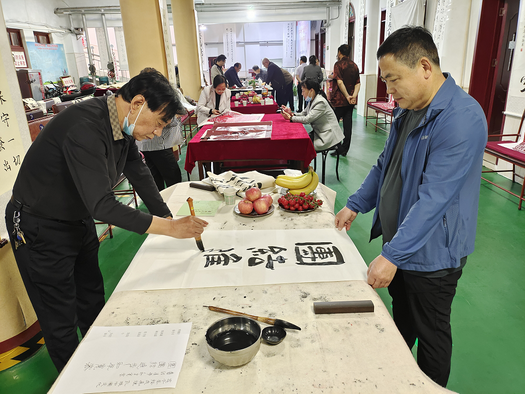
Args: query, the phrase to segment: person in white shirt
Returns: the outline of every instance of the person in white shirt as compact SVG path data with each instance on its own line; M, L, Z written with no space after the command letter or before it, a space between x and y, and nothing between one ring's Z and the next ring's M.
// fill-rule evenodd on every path
M301 82L303 81L303 77L304 69L307 64L307 57L303 55L300 59L300 65L296 68L295 75L297 81L297 85L298 107L298 111L302 113L303 107L303 96L301 92Z
M327 73L325 69L321 67L322 75L323 75L323 79L320 86L321 86L321 90L325 91L325 84L327 80ZM317 58L316 65L320 66L319 58L318 60Z
M202 91L199 98L196 109L197 111L197 122L200 128L208 119L225 113L231 110L230 102L231 98L231 91L225 87L227 82L225 76L217 75L213 81L213 85L205 87Z
M211 84L212 82L212 85L214 80L217 75L221 75L224 76L224 73L223 68L225 65L226 59L227 59L225 55L221 54L216 58L215 63L211 68Z

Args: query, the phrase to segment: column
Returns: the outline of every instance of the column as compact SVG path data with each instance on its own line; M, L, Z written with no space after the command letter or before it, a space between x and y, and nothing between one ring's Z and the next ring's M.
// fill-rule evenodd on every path
M199 60L199 47L197 33L196 21L193 0L171 0L173 21L179 74L181 87L185 95L189 96L198 101L201 90L201 70ZM247 65L242 66L247 68Z
M369 0L366 2L367 32L365 54L365 63L363 66L364 71L361 77L361 86L357 108L357 113L364 116L366 111L366 103L368 99L377 96L377 81L378 65L376 55L379 41L380 23L381 13L379 5L379 0Z
M140 71L146 67L153 67L168 78L167 58L165 50L163 30L159 0L120 0L121 14L130 74L131 78L140 73Z

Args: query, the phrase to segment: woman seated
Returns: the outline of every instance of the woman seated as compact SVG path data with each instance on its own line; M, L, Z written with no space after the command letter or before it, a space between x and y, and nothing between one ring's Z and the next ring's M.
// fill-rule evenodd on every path
M221 75L216 75L213 81L213 85L205 87L202 91L196 107L197 113L197 122L200 127L210 118L212 118L230 111L230 104L231 94L230 90L226 88L226 78Z
M282 106L282 116L286 119L296 123L310 124L313 130L310 134L316 151L322 151L333 147L339 143L344 139L344 135L340 127L334 112L326 97L325 93L321 90L318 82L311 79L307 79L301 83L302 94L305 100L306 106L303 112L295 114L289 108Z

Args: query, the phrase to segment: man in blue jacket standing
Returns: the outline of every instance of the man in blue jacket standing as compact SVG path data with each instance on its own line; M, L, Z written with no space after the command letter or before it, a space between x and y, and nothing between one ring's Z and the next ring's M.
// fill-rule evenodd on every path
M394 113L394 120L384 150L358 190L348 198L346 206L336 215L335 226L348 231L358 212L365 213L376 207L370 239L383 235L382 253L369 264L368 283L374 288L388 287L392 300L394 320L410 349L418 341L418 366L436 383L446 386L449 377L452 346L450 319L452 301L468 255L474 250L482 160L487 138L487 126L484 114L479 104L458 86L450 75L441 71L436 47L429 32L422 27L405 27L392 33L379 48L377 54L382 79L387 85L387 93L393 95L399 106Z

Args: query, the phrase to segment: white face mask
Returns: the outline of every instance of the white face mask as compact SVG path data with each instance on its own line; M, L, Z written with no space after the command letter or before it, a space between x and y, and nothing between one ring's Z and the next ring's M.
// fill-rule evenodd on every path
M128 118L131 111L131 109L128 113L123 122L123 127L122 125L123 132L127 134L128 135L132 136L137 121L139 117L144 106L145 102L144 102L134 123L130 125L129 124L129 120Z

